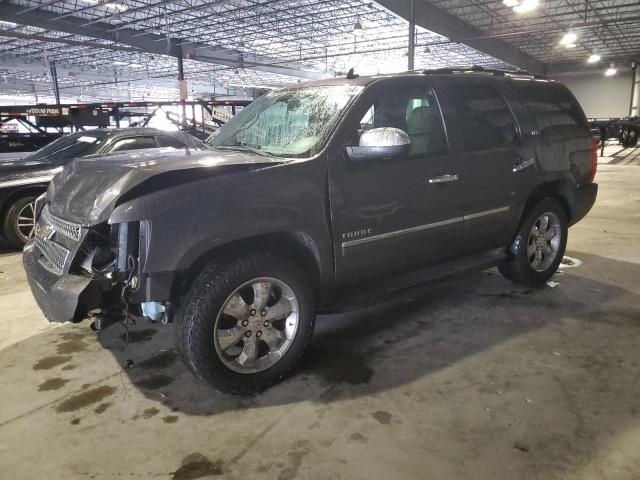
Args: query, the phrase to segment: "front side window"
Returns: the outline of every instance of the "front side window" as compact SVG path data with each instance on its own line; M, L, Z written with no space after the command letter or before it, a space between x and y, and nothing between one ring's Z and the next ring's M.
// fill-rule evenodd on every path
M139 137L132 137L119 140L115 142L111 152L125 151L142 149L155 148L158 146L154 137L137 136Z
M410 156L422 156L446 153L447 145L445 132L438 104L432 91L424 89L412 89L408 91L392 94L384 94L375 100L360 122L360 133L373 128L391 127L401 129L409 135L411 143Z
M494 149L509 145L515 142L517 138L517 131L513 116L506 102L496 89L487 85L469 82L459 82L449 86L462 138L464 150L471 151Z
M358 86L333 85L301 88L271 92L257 99L208 139L206 143L215 148L224 149L249 150L259 154L286 157L309 157L320 151L343 110L363 88Z

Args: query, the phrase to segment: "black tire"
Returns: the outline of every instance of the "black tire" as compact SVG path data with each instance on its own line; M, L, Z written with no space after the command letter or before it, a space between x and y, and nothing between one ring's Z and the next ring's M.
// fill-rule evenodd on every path
M24 208L35 201L36 197L32 195L21 197L14 201L7 211L4 221L3 227L3 231L5 238L10 245L16 248L22 248L26 243L28 239L21 231L18 225L19 215Z
M638 131L635 129L630 127L623 130L621 136L620 140L623 147L628 148L632 148L636 146L638 142Z
M184 296L176 316L177 327L176 332L177 347L187 367L201 380L221 392L235 394L249 394L261 391L284 378L296 365L311 340L315 319L315 307L313 290L304 271L294 263L269 253L252 253L221 264L210 264L197 276ZM298 305L298 327L289 347L276 362L268 368L254 373L238 372L226 365L214 344L214 326L225 303L239 287L260 278L267 277L287 283L295 295Z
M553 275L557 270L565 253L568 230L568 223L566 210L560 202L552 198L544 198L527 211L519 229L508 251L508 259L498 266L499 270L504 277L516 283L534 287L543 286ZM554 214L558 221L557 232L560 236L557 245L557 249L553 258L546 267L540 270L533 267L528 251L533 228L540 217L548 213Z

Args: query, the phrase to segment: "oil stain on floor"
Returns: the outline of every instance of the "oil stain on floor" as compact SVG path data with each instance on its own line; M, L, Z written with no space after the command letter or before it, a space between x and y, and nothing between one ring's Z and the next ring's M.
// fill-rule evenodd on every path
M63 387L70 380L61 378L52 378L45 381L38 386L38 391L46 391L57 390Z
M72 412L101 401L115 393L116 389L115 387L103 385L95 388L89 389L76 395L72 396L58 405L56 412L61 413Z
M172 480L194 480L205 477L215 475L222 475L223 471L223 462L219 460L214 463L203 455L198 453L189 455L183 459L181 467L172 473Z
M71 360L71 356L58 355L52 356L41 358L37 363L32 366L33 370L48 370L65 363Z

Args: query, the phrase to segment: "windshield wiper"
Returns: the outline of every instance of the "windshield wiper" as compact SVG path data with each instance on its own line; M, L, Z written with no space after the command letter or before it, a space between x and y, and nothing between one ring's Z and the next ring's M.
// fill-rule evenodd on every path
M271 157L276 156L272 153L264 150L262 150L260 145L249 144L242 142L239 144L227 145L223 145L211 146L213 148L242 151L248 151L260 155L260 156Z

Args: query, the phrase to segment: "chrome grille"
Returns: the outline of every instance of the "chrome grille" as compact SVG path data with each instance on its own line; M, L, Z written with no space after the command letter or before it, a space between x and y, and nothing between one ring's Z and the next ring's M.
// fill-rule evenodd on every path
M58 244L50 240L42 239L36 234L34 237L35 244L45 258L40 260L40 262L45 268L58 275L62 274L67 260L70 253L70 251Z
M59 218L50 213L48 204L46 205L42 212L41 217L44 222L49 225L57 232L75 241L79 241L82 233L81 225L66 221Z

